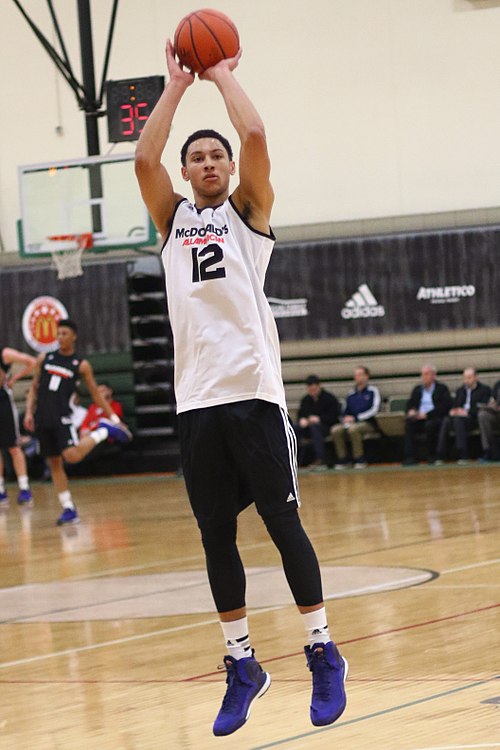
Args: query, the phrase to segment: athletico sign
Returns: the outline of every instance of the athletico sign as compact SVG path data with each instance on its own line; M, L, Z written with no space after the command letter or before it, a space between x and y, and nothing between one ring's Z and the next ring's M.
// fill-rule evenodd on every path
M417 300L429 300L432 304L451 303L457 302L464 298L474 296L476 292L475 286L471 285L464 285L460 286L430 287L420 287L417 293Z

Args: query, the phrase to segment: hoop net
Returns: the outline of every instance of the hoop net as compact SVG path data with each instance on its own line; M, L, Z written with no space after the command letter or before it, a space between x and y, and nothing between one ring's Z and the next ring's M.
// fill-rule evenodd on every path
M57 271L58 279L74 278L83 274L82 261L83 252L93 246L93 235L90 233L55 235L49 236L43 245L43 251L51 253L53 264Z

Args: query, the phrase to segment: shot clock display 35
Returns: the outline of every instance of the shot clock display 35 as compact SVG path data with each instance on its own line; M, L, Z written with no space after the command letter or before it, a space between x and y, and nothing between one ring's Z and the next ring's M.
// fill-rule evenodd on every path
M106 82L107 117L108 127L108 137L110 142L119 142L134 141L138 139L147 119L162 93L164 88L164 76L151 76L149 77L137 78Z

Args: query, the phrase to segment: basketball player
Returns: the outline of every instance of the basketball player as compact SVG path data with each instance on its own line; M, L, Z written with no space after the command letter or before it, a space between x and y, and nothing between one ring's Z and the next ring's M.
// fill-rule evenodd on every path
M24 423L27 430L34 431L39 441L41 454L47 459L51 474L63 510L56 525L79 523L79 516L71 495L63 462L78 463L97 445L110 437L122 442L129 442L131 434L100 393L90 363L76 354L75 345L77 334L76 324L70 318L58 322L58 350L38 357L32 384L28 395ZM107 417L100 420L97 428L79 442L77 431L72 420L70 400L74 393L81 376L92 398L103 410Z
M314 725L332 724L344 710L346 701L344 685L348 665L330 639L323 600L319 565L312 546L300 522L296 466L296 438L286 411L277 329L262 287L275 239L269 224L274 195L270 182L270 166L263 123L257 111L233 75L241 53L208 69L199 77L214 84L221 95L231 121L240 139L239 184L230 195L228 183L237 170L228 140L213 130L196 131L187 139L181 151L181 178L192 185L193 203L175 191L161 160L176 109L194 77L177 63L169 40L166 51L170 80L142 132L136 151L136 172L145 203L163 239L163 254L170 320L174 334L175 384L183 471L192 508L200 529L210 583L228 652L225 658L227 691L213 728L215 735L230 735L247 721L252 702L269 688L271 679L256 660L249 638L245 602L245 574L236 543L237 514L253 501L282 557L284 569L310 641L304 650L313 679L311 718Z
M19 421L18 414L11 390L15 382L24 377L32 374L36 364L36 359L32 356L9 347L0 346L0 505L8 505L8 497L4 482L2 448L9 451L14 469L17 477L19 491L17 500L19 505L33 505L33 499L29 484L26 459L20 444ZM14 364L22 365L15 374L9 376L10 367Z

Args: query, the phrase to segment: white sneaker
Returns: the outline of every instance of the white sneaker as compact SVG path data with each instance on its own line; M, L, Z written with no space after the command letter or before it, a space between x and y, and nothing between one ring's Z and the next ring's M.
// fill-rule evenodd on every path
M349 464L345 463L338 463L334 465L334 469L337 470L344 470L348 468L349 468Z
M354 469L366 469L368 465L366 462L358 462L354 463Z

